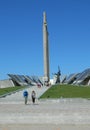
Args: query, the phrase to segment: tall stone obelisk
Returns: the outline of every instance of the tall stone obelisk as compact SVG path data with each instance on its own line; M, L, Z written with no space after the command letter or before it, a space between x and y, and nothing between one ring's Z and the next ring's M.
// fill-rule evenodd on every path
M43 16L43 44L44 58L44 81L50 82L49 81L49 77L50 79L49 74L49 51L48 38L48 32L47 25L46 14L44 11Z

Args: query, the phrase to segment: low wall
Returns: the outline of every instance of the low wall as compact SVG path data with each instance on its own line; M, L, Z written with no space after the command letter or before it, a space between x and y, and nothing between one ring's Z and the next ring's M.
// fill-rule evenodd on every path
M12 80L8 79L4 80L0 80L0 88L13 87L15 86Z

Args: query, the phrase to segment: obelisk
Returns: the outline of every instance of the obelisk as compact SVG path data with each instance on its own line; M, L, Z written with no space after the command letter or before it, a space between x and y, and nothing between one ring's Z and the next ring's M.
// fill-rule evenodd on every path
M44 59L44 81L49 82L49 51L48 38L48 32L47 25L46 14L44 11L43 16L43 45Z

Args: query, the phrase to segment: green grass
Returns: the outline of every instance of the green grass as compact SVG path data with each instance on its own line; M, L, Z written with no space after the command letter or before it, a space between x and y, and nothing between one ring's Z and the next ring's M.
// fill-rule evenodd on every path
M62 98L60 97L67 98L90 98L90 87L84 86L79 86L65 85L55 85L53 86L44 93L40 98Z
M12 92L22 89L27 88L24 86L16 86L14 87L2 88L0 88L0 95L2 95Z

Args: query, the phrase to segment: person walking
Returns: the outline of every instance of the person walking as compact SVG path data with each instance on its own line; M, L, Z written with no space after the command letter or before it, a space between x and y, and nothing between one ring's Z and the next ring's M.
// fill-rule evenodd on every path
M24 90L26 91L23 92L24 100L25 98L24 103L27 104L28 96L28 91Z
M35 91L33 90L31 94L31 96L33 104L35 103L36 95Z

